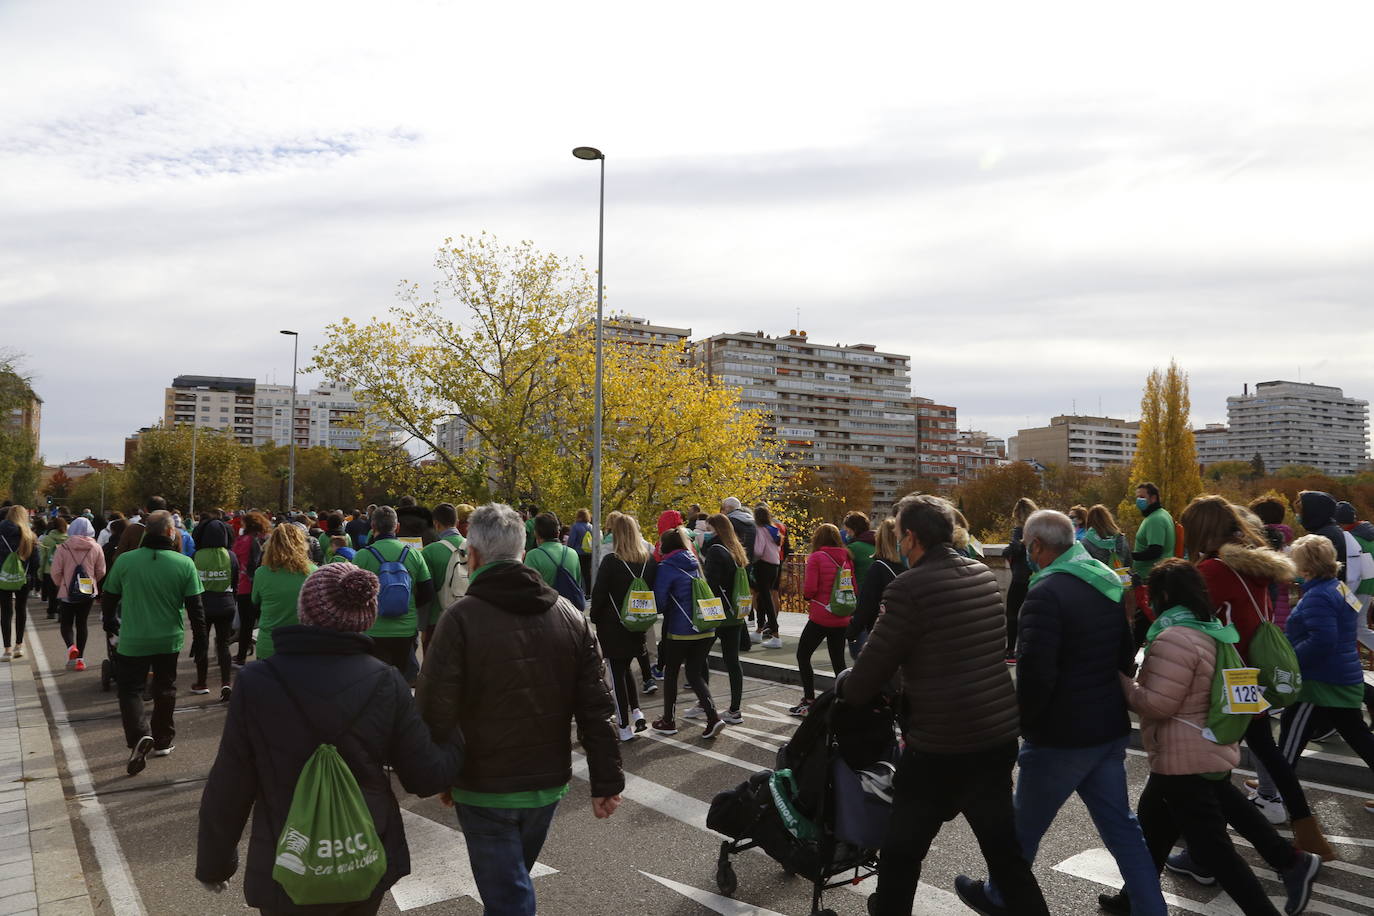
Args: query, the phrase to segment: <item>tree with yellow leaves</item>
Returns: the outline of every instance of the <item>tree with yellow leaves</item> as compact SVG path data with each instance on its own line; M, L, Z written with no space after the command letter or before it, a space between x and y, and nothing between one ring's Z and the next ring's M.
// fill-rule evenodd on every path
M1148 480L1158 485L1163 506L1176 518L1193 498L1203 491L1194 437L1190 420L1190 396L1187 376L1172 359L1166 373L1155 368L1147 378L1141 401L1141 418L1136 455L1132 467L1133 485ZM1131 505L1134 495L1134 491L1127 494L1126 503Z

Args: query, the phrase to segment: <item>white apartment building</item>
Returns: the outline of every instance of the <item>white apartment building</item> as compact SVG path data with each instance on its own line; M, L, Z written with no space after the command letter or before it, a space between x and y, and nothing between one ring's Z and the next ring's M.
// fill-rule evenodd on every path
M1012 459L1035 461L1042 465L1075 465L1096 474L1111 466L1128 465L1133 461L1138 445L1139 423L1115 418L1070 415L1052 417L1049 426L1019 430L1009 445Z
M1308 465L1334 477L1357 474L1368 458L1369 401L1345 397L1341 388L1300 382L1272 381L1255 384L1253 395L1247 383L1242 395L1227 397L1228 425L1224 435L1212 435L1206 452L1198 451L1203 464L1218 461L1250 461L1258 453L1270 472L1286 465Z
M325 386L306 391L297 391L295 416L291 411L291 386L258 384L251 378L188 376L175 377L172 386L165 390L164 421L166 425L190 425L218 430L233 436L240 445L251 446L289 444L294 436L297 447L323 446L346 450L359 449L364 431L348 427L344 422L358 412L359 404L349 390L333 386Z

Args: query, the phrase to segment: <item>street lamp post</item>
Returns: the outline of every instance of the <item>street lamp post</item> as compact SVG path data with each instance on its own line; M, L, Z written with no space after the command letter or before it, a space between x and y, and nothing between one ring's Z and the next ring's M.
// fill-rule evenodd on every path
M296 405L298 350L299 333L291 330L280 330L281 334L293 337L293 356L292 389L290 411L290 420L288 425L289 441L289 458L287 504L284 511L289 515L294 507L294 488L296 465L296 435L294 430Z
M192 444L190 478L190 488L188 506L188 516L194 520L195 514L195 492L196 472L197 450L197 440L198 422L193 424L192 429Z
M593 524L597 535L593 538L592 570L593 583L599 568L602 543L601 511L602 507L602 488L603 376L603 302L604 276L604 218L605 156L600 150L590 147L576 147L572 154L579 159L600 162L599 215L598 220L597 305L595 332L594 422L593 437Z

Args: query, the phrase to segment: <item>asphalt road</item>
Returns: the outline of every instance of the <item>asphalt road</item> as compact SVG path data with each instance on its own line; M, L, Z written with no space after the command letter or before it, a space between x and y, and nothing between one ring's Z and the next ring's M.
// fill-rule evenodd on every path
M810 913L810 885L787 875L762 853L737 856L738 889L733 900L718 896L713 878L720 838L704 828L705 811L713 795L772 765L776 750L796 725L783 711L799 697L798 689L747 679L743 726L727 728L713 743L699 739L700 725L687 724L674 739L642 737L622 746L629 783L622 808L606 822L593 819L584 780L575 777L571 796L562 804L535 873L541 914L789 914ZM193 667L182 659L176 749L168 759L150 759L146 772L132 779L124 773L126 756L114 694L101 692L98 667L104 651L95 633L87 673L69 672L55 622L32 621L30 643L66 768L65 783L84 867L99 914L238 914L246 912L238 879L221 897L206 893L193 878L197 812L204 781L216 751L225 713L216 696L190 697ZM390 894L382 912L428 916L481 913L451 811L430 800L402 798L415 873ZM1348 840L1337 844L1343 861L1325 870L1308 913L1374 915L1374 820L1354 794L1313 788L1309 795L1330 836ZM1066 806L1041 848L1035 869L1054 914L1096 914L1096 895L1116 879L1086 812L1076 798ZM961 819L946 826L925 863L917 914L966 913L951 892L954 875L985 871L975 841ZM1222 914L1237 912L1220 892L1166 876L1174 913ZM825 904L840 914L862 914L871 881L857 888L828 892ZM1131 791L1138 794L1147 774L1143 758L1133 755L1128 761ZM659 707L656 694L642 706L652 721ZM724 676L714 674L713 688L725 691ZM1257 874L1274 876L1258 863Z

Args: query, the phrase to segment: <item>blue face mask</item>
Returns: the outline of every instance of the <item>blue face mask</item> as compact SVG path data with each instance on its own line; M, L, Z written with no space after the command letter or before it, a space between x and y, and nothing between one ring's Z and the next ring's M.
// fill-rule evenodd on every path
M1026 545L1026 556L1025 560L1029 569L1033 573L1040 571L1040 567L1032 557L1029 545Z
M1137 508L1143 513L1149 508L1150 504L1149 500L1146 498L1142 498L1138 497L1135 501Z

